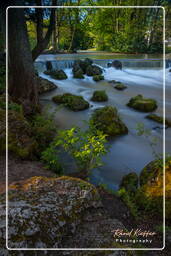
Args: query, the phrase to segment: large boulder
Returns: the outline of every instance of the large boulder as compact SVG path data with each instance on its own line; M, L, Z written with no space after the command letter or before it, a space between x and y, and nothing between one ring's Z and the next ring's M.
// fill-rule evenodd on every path
M73 77L79 79L83 79L84 77L83 72L81 68L76 69L78 70L73 71Z
M89 103L81 96L74 95L69 93L64 93L66 94L54 96L52 99L55 103L59 104L63 104L70 109L74 111L78 111L83 110L89 108Z
M158 214L161 220L162 220L163 212L163 188L164 190L163 183L164 176L163 163L163 159L158 159L156 160L151 162L143 168L143 169L140 174L140 188L138 192L137 193L137 204L139 204L139 207L147 207L147 210L152 211L155 213L153 214ZM166 219L171 222L171 189L170 191L171 183L171 157L166 157L165 164L165 188L166 210Z
M79 69L81 69L84 75L85 73L86 75L86 70L89 65L92 65L93 61L91 59L87 58L84 60L76 60L73 65L73 73L77 71Z
M121 61L117 60L115 60L107 64L107 67L115 67L113 68L118 69L122 70L122 65Z
M56 89L57 87L55 84L48 80L41 77L36 78L38 79L38 88L39 94L40 94Z
M100 75L103 73L102 69L100 67L96 65L89 65L86 70L86 74L89 76L93 76Z
M108 96L104 90L99 90L101 91L94 91L93 95L91 99L93 101L100 102L107 101L108 100Z
M157 107L157 104L155 100L150 98L143 98L143 96L142 95L138 95L130 99L128 103L127 102L127 106L128 106L135 109L140 111L143 112L150 112L154 111Z
M115 229L125 229L122 223L115 219L111 219L103 207L98 192L94 186L80 179L64 176L59 178L33 177L25 181L12 184L9 188L8 219L8 247L13 248L88 248L109 248L119 246L115 242L112 231ZM0 247L3 248L5 241L6 234L5 223L6 215L5 194L2 194L0 200L1 204L0 213ZM21 255L14 251L10 254L10 250L8 255L9 255ZM57 255L56 252L52 253L49 250L48 255ZM26 253L22 250L22 255L30 255ZM34 250L31 255L43 255L41 250L41 254L33 254Z
M54 79L60 80L64 80L68 78L67 77L66 73L62 70L48 70L43 72L45 73L43 74L49 75Z
M124 123L121 120L118 115L117 110L117 109L111 106L107 106L99 109L96 109L93 114L91 120L92 124L99 130L101 130L105 134L109 136L115 136L119 135L126 134L128 133L128 129Z

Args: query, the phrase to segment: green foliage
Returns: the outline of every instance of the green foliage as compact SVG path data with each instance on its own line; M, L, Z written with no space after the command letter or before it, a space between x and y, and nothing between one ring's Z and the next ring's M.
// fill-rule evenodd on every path
M107 154L108 151L106 145L106 135L99 131L95 132L94 128L90 127L89 128L89 129L85 131L80 131L82 130L78 127L74 127L68 130L64 130L60 131L54 141L54 147L61 147L72 156L76 163L79 170L89 171L90 170L94 168L96 168L102 165L102 162L101 157L106 154Z
M132 215L136 218L138 218L138 210L136 205L133 201L131 195L124 189L126 188L121 188L117 193L128 207Z
M47 149L42 152L41 156L41 160L46 164L46 168L51 170L58 174L62 174L63 173L63 169L56 151L52 143Z
M31 123L32 131L34 139L37 141L38 145L38 156L46 148L53 139L57 130L56 126L53 120L53 113L52 115L42 114L37 114L32 118Z

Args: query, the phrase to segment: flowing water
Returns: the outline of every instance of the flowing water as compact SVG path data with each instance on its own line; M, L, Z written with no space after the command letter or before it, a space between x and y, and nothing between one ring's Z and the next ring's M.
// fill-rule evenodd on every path
M120 116L127 126L129 130L128 135L120 136L110 141L111 148L109 153L103 158L104 166L93 170L90 176L90 180L96 184L105 184L111 189L117 189L123 175L133 171L139 173L145 165L154 159L154 153L148 138L144 136L138 136L136 128L138 123L143 123L146 129L151 129L151 137L157 138L155 149L156 153L163 153L163 130L161 125L144 117L148 114L136 111L126 106L130 98L139 94L156 99L158 103L158 107L155 113L162 115L163 111L163 64L162 59L147 56L141 55L137 60L134 55L130 57L124 55L120 56L121 61L123 65L123 70L117 70L113 68L107 68L107 63L117 58L111 54L103 55L96 54L89 56L81 53L74 55L41 55L37 60L35 65L39 72L39 75L55 83L58 87L57 89L42 95L40 99L44 105L49 105L49 110L54 111L58 106L51 101L52 96L68 92L82 96L90 103L91 107L86 110L78 112L73 112L65 108L59 109L54 116L59 128L65 129L77 125L81 127L85 126L84 120L88 121L93 111L97 108L109 105L117 107ZM73 79L72 72L73 59L91 57L96 64L100 65L103 69L105 80L98 82L94 82L91 77L85 76L85 79ZM51 61L54 68L60 68L64 69L68 76L68 80L55 80L42 73L46 68L45 62L48 60ZM169 72L169 62L167 62L166 76L166 116L171 120L171 72ZM109 98L108 102L94 103L90 99L95 90L105 90ZM123 82L128 88L123 91L117 91L108 81L113 79ZM171 154L171 127L166 130L166 152ZM68 172L73 172L72 168L68 168Z

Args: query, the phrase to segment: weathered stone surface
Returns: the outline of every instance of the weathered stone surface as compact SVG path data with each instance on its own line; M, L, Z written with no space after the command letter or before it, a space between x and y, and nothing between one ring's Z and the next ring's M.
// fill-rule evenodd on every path
M126 126L120 119L117 112L117 109L111 106L108 106L95 110L92 116L91 120L93 124L94 124L96 128L104 132L104 134L111 136L115 136L128 133L128 129Z
M24 247L29 248L74 248L75 246L79 248L99 248L97 247L107 248L115 245L112 230L119 228L123 229L125 227L118 220L110 218L102 206L98 192L94 186L80 179L63 176L64 177L56 178L34 177L21 183L12 184L9 188L9 209L8 213L9 229L8 228L9 234L8 246L11 248L20 248ZM5 195L3 193L0 199L1 204L0 213L0 243L2 249L5 241L5 202L4 204ZM23 250L23 255L30 255L26 253ZM13 255L19 255L14 253ZM38 254L30 254L34 255ZM47 254L51 255L55 254Z
M41 77L36 78L38 79L38 83L39 93L40 94L56 89L57 87L55 84L48 80Z
M114 60L114 61L107 64L108 67L113 67L117 69L122 69L122 63L120 61L116 60Z
M124 84L120 82L117 82L114 84L114 88L118 90L124 90L128 87L124 85Z
M104 76L102 75L94 75L93 78L93 80L97 82L103 80L104 80Z

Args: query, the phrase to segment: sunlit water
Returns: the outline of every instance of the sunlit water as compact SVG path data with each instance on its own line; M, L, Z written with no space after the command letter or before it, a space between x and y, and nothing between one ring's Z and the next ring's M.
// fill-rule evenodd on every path
M90 180L96 184L105 184L111 189L117 189L123 175L133 171L139 173L145 165L154 159L154 153L150 144L150 139L143 136L138 136L136 127L138 123L143 123L147 129L151 129L151 137L156 137L157 139L155 149L155 153L163 153L163 134L162 125L161 125L144 117L148 114L136 111L126 106L126 104L130 98L139 94L156 99L158 103L158 107L155 113L162 115L163 111L163 70L160 64L156 64L157 62L150 64L150 60L146 65L137 65L142 67L135 67L135 64L131 64L136 60L125 60L125 64L123 70L117 70L113 68L106 68L107 60L96 60L94 61L103 67L105 80L98 82L94 82L91 77L85 76L85 79L73 79L72 70L71 68L64 68L69 78L66 80L55 80L46 75L42 72L45 68L45 60L48 60L48 55L40 57L41 64L36 64L39 71L39 75L55 83L59 87L55 90L47 93L41 96L41 102L45 105L49 105L49 111L54 111L58 106L51 101L52 96L68 92L78 95L82 95L89 102L91 107L87 110L76 112L71 111L65 108L59 109L54 116L59 128L64 129L77 125L82 127L86 126L84 120L88 121L93 111L97 108L109 105L117 107L120 116L129 129L129 135L119 136L109 142L111 146L110 151L103 159L104 163L104 166L93 170L90 176ZM171 72L166 68L166 116L171 120ZM99 103L93 102L90 99L95 90L105 90L109 98L108 102L103 102ZM108 81L114 79L122 82L129 87L123 91L119 91L113 88L112 84L109 84ZM171 154L171 127L166 130L166 152ZM76 171L69 167L66 171L71 172ZM49 59L54 60L51 55ZM57 65L56 60L53 65ZM141 62L143 60L139 60L137 63Z

